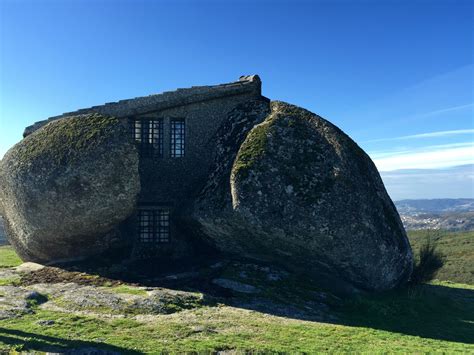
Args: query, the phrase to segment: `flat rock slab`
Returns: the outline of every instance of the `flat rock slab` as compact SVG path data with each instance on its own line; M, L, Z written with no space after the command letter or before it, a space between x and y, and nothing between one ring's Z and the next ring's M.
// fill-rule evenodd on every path
M32 313L32 306L38 302L44 299L44 296L35 291L13 286L0 286L0 319L7 319L17 317L27 313Z
M125 290L112 287L85 286L72 283L56 283L54 284L37 284L28 286L28 289L49 295L49 301L42 307L49 308L61 308L70 311L82 311L105 314L129 314L127 315L149 314L153 315L160 314L168 314L180 311L185 309L196 308L204 305L209 302L202 294L191 292L177 291L159 288L148 288L127 286Z

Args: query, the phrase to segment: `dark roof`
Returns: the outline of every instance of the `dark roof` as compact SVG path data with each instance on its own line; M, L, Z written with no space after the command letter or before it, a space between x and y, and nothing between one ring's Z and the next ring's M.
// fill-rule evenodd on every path
M46 124L51 121L71 116L95 112L101 114L114 116L119 118L148 113L172 107L190 104L228 96L239 95L249 93L261 94L261 82L258 75L251 75L249 76L241 76L239 81L224 84L209 86L194 86L190 88L184 88L152 95L123 100L117 102L113 102L69 112L40 121L36 122L32 125L25 128L23 135L25 137Z

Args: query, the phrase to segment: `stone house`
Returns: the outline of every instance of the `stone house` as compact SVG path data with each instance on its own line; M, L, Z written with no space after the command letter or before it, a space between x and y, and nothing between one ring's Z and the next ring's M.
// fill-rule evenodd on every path
M52 120L94 112L119 118L129 127L131 136L139 149L140 155L139 168L141 187L136 213L120 226L122 242L128 243L133 239L132 255L143 256L151 253L170 257L178 257L189 254L190 249L196 250L196 238L191 236L187 221L187 212L195 199L207 182L216 159L217 141L231 121L237 122L242 115L246 115L246 107L260 108L261 114L254 118L256 124L263 120L269 109L270 100L261 95L261 79L256 75L240 77L239 81L213 86L199 86L153 95L118 101L62 114L34 124L26 128L24 132L25 137Z
M239 81L220 85L194 87L92 107L50 118L26 128L24 139L11 148L0 162L0 213L4 216L8 239L23 260L52 264L99 257L104 251L122 259L159 257L145 262L148 267L175 266L211 251L278 264L290 270L310 274L322 285L341 290L388 290L407 281L414 263L411 248L399 216L370 157L344 132L327 120L303 108L280 101L271 101L261 95L261 80L256 75L241 77Z

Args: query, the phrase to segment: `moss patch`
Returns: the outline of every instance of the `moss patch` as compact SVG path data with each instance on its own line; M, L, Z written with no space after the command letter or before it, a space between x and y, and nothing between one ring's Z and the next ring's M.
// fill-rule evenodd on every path
M54 165L60 165L77 159L87 151L93 151L98 145L112 137L119 121L115 118L93 113L93 114L74 116L50 122L39 130L26 137L18 146L17 158L20 163L25 164L32 163L40 159L48 162Z
M264 154L267 143L267 133L269 126L265 124L255 127L249 134L247 138L242 145L239 151L234 164L233 171L236 174L242 174L243 178L247 176L249 171Z

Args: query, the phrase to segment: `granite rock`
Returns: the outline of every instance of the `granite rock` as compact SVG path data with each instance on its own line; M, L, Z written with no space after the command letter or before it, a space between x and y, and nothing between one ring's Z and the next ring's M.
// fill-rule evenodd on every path
M8 239L23 260L44 263L73 260L87 257L101 252L109 247L108 241L119 223L123 221L134 211L140 187L138 167L139 159L137 150L125 125L115 118L98 114L87 114L53 121L33 133L21 141L8 151L0 163L0 212L4 217Z
M244 142L223 153L217 160L232 159L231 170L221 170L218 177L214 176L212 180L221 182L205 190L195 205L194 216L200 224L202 232L222 251L281 264L288 268L303 271L317 276L327 286L349 292L360 290L380 291L393 288L409 279L412 268L412 252L404 229L397 212L385 189L376 167L366 153L342 131L326 120L304 109L281 102L271 102L271 112L265 121L255 126L246 137Z

